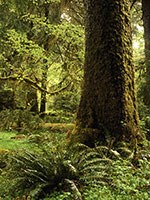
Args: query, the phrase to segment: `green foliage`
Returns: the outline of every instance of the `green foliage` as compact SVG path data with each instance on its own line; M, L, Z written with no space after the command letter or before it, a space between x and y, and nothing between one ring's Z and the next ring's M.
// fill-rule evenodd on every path
M112 180L114 181L110 182L109 181L109 185L103 185L105 186L100 185L96 185L95 187L91 186L86 188L83 194L84 194L84 199L86 200L90 200L94 199L99 200L97 199L115 200L115 199L119 200L126 199L124 200L133 199L140 199L147 200L149 196L149 178L150 174L149 172L150 162L146 159L141 159L140 162L140 167L138 168L134 168L131 163L130 161L124 160L117 160L112 162L112 171L110 172Z
M139 160L139 168L135 168L130 161L122 160L118 152L111 150L106 147L97 147L92 149L84 145L79 144L69 147L64 144L64 136L55 133L53 134L48 132L32 134L27 140L21 141L12 140L11 137L15 137L16 133L9 132L4 134L0 133L0 166L5 168L0 169L0 192L3 199L11 199L18 196L22 197L26 193L34 199L32 200L45 198L45 200L68 200L77 199L94 200L105 199L103 200L141 199L145 200L149 198L150 173L149 172L150 165L149 158L149 142L141 154ZM48 91L52 92L63 87L66 83L71 82L71 86L68 91L54 97L54 103L50 110L49 115L43 119L47 122L70 122L75 118L71 113L75 113L78 100L78 88L82 74L84 55L84 32L82 24L83 17L79 9L83 10L81 0L75 1L45 0L10 0L6 1L2 0L0 3L0 67L0 77L14 77L14 80L4 80L1 85L2 89L9 88L13 91L19 90L19 95L14 96L19 99L19 104L23 105L24 96L20 94L31 90L30 84L24 78L30 78L34 83L43 84L43 78L42 73L48 68L46 84ZM143 96L143 86L145 82L145 68L143 56L143 44L141 24L141 14L139 5L138 4L133 12L133 18L134 60L136 68L136 74L138 91L139 107L141 121L141 125L148 136L150 128L149 110L143 103L141 96ZM24 133L37 130L42 121L39 117L26 110L3 110L0 114L0 129L4 128L10 130L16 128ZM34 151L22 151L21 148L32 149ZM13 156L11 150L18 149ZM8 158L11 154L12 159L10 164ZM137 17L137 9L140 13ZM48 17L46 12L48 7ZM60 17L62 13L64 17ZM36 85L32 85L37 89Z
M54 109L54 110L52 109L50 110L49 111L49 112L45 114L44 118L44 122L53 123L69 123L74 121L75 116L74 116L75 114L71 112L67 112L63 110L58 110Z
M14 94L12 90L10 89L5 90L7 89L3 90L0 90L0 111L4 109L10 109L14 108L15 105L14 100Z
M72 194L69 192L53 192L50 196L44 199L45 200L72 200L73 198Z
M40 128L40 123L41 125L42 121L38 115L33 115L30 111L17 109L15 110L11 110L7 109L0 112L0 117L2 120L0 122L0 127L1 131L3 129L10 130L10 131L14 129L15 130L17 130L26 133L31 131L36 130Z
M81 189L83 185L94 184L100 184L107 185L111 178L108 177L108 172L112 162L108 159L102 158L98 152L84 145L79 144L71 147L64 146L60 145L51 145L47 147L42 149L36 153L31 152L27 152L19 154L13 155L8 178L13 179L14 186L16 186L12 188L12 193L17 192L16 195L19 194L21 195L26 193L34 199L40 199L51 193L55 190L61 191L62 189L65 191L71 192L75 199L82 200ZM71 195L69 192L67 195Z
M147 118L148 118L150 114L149 101L150 101L148 96L149 92L149 84L147 84L147 74L145 57L144 53L145 49L144 42L144 37L143 39L144 32L142 16L142 4L140 1L136 1L133 9L132 10L132 18L133 38L133 56L136 73L136 84L137 90L138 108L139 112L141 129L145 132L147 138L149 138L149 126L145 125L147 124Z
M99 200L99 198L111 200L120 199L141 199L145 200L148 199L149 193L149 180L150 174L149 169L150 165L149 154L150 146L147 140L141 150L139 148L138 157L139 164L136 168L132 163L132 156L126 160L121 159L119 154L116 151L105 146L98 146L93 149L81 144L76 144L72 146L68 146L64 142L65 135L58 133L51 134L47 132L39 134L40 140L36 140L33 142L39 144L37 149L36 145L32 146L33 151L25 151L21 150L22 145L21 143L18 150L12 154L11 150L5 152L5 157L4 154L4 147L0 159L8 166L1 170L0 179L1 183L0 187L2 199L11 199L18 196L22 197L25 194L31 197L32 200L39 199L51 200L58 199L65 199L69 200L76 199L81 199L90 200L94 199ZM9 132L7 135L8 139L13 135ZM31 143L27 144L31 146Z
M45 114L44 120L45 122L56 123L69 123L74 121L75 120L75 116L78 104L79 104L79 94L76 90L74 91L65 91L62 93L55 96L53 100L53 104L47 109L50 110L46 113Z
M63 94L56 96L56 97L54 101L54 109L68 111L68 112L72 112L72 113L76 112L78 103L79 103L79 94L69 91L64 92Z
M25 108L28 103L26 100L26 94L34 87L36 93L38 89L38 97L39 109L43 94L46 91L51 94L61 90L61 88L67 88L66 85L79 86L82 73L82 69L84 57L84 34L83 27L79 23L75 23L75 20L70 20L69 14L72 16L78 14L72 10L73 6L81 3L79 2L74 2L55 0L34 1L28 0L27 1L23 0L20 1L16 0L10 0L8 1L1 1L0 6L0 34L1 38L0 55L0 79L2 79L2 85L4 85L11 88L14 93L15 103L20 105L21 103ZM52 100L47 96L47 103ZM76 8L80 12L79 5ZM70 91L75 93L74 88ZM19 95L23 91L24 95ZM59 94L59 92L55 93Z

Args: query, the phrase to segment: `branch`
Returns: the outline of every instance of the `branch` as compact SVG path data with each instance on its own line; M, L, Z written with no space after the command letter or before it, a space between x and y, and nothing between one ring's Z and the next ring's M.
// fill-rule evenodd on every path
M58 94L66 89L70 86L72 82L71 81L65 86L55 91L51 92L48 91L44 89L44 88L37 84L37 82L32 80L33 79L31 79L27 77L13 76L9 76L7 77L0 77L0 80L11 80L15 81L18 80L22 79L21 80L26 82L27 83L28 83L33 87L37 89L42 92L46 92L48 95L53 96Z
M1 79L2 81L5 80L11 80L15 81L19 79L21 77L17 76L8 76L6 77L0 77L0 81Z
M34 81L27 77L13 76L10 76L6 77L0 77L0 80L10 80L15 81L19 80L24 81L30 84L38 89L43 92L48 92L46 90L41 87Z
M65 90L70 86L72 82L69 82L67 85L53 92L49 93L51 96L56 95Z
M48 93L47 90L46 90L39 85L38 85L36 81L34 81L27 77L22 77L23 80L27 83L31 84L32 87L34 87L42 92L44 92Z

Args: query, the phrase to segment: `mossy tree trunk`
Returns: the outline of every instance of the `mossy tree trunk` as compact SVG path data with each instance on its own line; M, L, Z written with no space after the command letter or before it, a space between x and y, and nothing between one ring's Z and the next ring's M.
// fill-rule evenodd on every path
M61 2L55 2L53 3L49 3L45 4L44 11L45 22L48 23L50 22L56 24L60 23L61 11ZM41 112L40 116L43 117L45 116L46 108L47 99L47 95L46 90L47 92L47 88L48 80L47 82L49 66L47 63L48 62L44 60L44 64L42 76L42 88L46 91L42 91L41 93L41 97L40 114ZM45 51L48 54L51 47L50 48L49 41L51 40L51 36L46 36L45 34L45 40L43 46Z
M104 142L114 140L115 142L120 141L133 141L138 131L138 117L136 103L134 81L134 68L132 62L132 42L130 18L130 0L85 0L85 6L86 14L85 18L86 36L86 50L85 55L84 78L80 104L77 116L77 120L75 133L79 136L81 142L91 145L96 141Z
M46 91L42 91L41 93L41 97L40 110L39 112L41 117L44 117L45 115L46 110L47 96L46 89L47 91L47 80L48 66L46 65L43 73L42 74L42 88Z
M145 52L146 74L146 83L144 89L144 102L150 109L150 0L142 0L143 19L144 29L145 48Z
M28 92L27 95L27 104L30 108L30 111L34 113L35 114L39 113L38 112L38 107L37 94L37 90L33 88L30 87Z

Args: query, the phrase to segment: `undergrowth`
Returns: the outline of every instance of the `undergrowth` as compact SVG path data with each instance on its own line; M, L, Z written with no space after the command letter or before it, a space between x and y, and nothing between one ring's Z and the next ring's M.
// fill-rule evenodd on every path
M14 182L10 192L14 195L19 195L27 194L34 199L42 199L48 194L52 193L54 190L71 192L74 199L82 200L82 187L86 185L93 184L107 184L112 179L108 175L112 162L109 158L103 157L97 151L90 148L82 144L77 144L71 147L64 146L58 145L50 147L43 147L40 151L36 153L28 152L22 152L21 154L17 154L13 155L11 160L8 178L15 181Z
M117 199L118 200L138 199L147 200L150 194L150 158L149 153L150 147L148 141L140 152L137 166L133 165L131 157L127 159L122 159L118 152L105 146L99 146L92 148L82 144L75 144L69 147L64 141L64 137L58 136L57 134L53 134L40 145L39 139L38 142L39 151L22 151L18 152L14 151L14 153L7 155L7 166L1 169L0 182L1 180L0 193L2 199L7 200L16 199L23 200L23 196L29 196L26 198L36 200L36 199L55 200L97 200L102 199L113 200Z

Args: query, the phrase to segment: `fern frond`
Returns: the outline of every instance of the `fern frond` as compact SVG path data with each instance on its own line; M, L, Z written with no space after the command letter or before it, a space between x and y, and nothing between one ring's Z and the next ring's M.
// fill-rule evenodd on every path
M66 185L69 185L71 190L73 191L74 197L75 200L82 200L82 196L74 181L67 179L63 180L68 184Z
M42 193L43 189L43 188L47 186L47 184L41 184L37 185L35 189L31 190L30 195L32 197L35 199L37 199L40 194Z
M73 151L73 148L76 152L76 150L81 151L90 150L92 149L88 146L84 144L80 143L78 143L74 144L71 148Z
M82 170L83 175L84 174L88 173L92 173L92 172L96 173L96 171L100 171L105 170L105 166L91 165L93 166L88 166L83 169Z
M66 168L68 169L68 173L73 175L71 176L74 177L76 176L78 172L76 168L72 163L71 165L71 161L64 161L63 163Z
M89 152L85 155L85 159L89 160L90 159L96 158L96 157L100 158L99 153L95 151L91 151Z
M86 176L84 179L84 181L88 182L86 183L90 182L88 183L93 182L97 182L98 181L108 183L108 182L112 182L112 179L109 177L105 176L93 175L89 175L91 176Z
M96 165L101 165L102 161L102 159L100 158L95 158L91 160L88 160L84 163L82 167L84 168L88 166L90 166L93 165L91 166Z
M109 149L107 146L96 146L95 149L102 157L108 153Z
M37 182L38 181L45 183L47 182L47 178L44 174L39 171L35 170L27 169L28 170L23 170L28 177L29 178L33 180L34 178Z
M87 152L85 153L87 154L82 154L82 155L79 160L78 163L79 166L83 166L86 162L93 159L100 156L99 155L97 152L89 150L91 151Z

